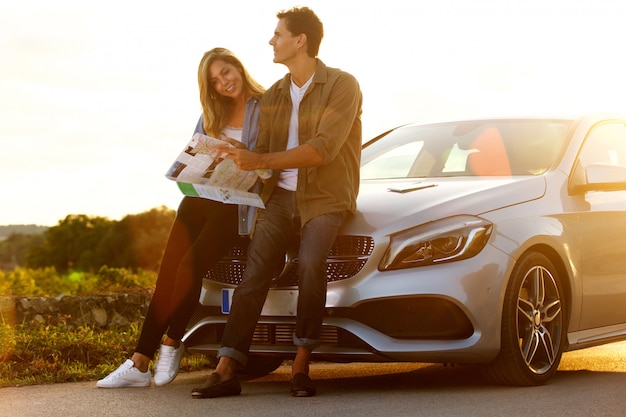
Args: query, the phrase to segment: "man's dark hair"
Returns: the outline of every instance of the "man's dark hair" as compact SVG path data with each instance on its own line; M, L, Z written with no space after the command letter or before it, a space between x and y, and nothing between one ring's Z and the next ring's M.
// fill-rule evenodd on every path
M288 10L284 10L277 13L277 18L285 21L287 29L295 36L297 36L304 33L307 37L307 54L311 57L315 58L318 54L321 41L323 37L323 24L316 14L309 7L295 7Z

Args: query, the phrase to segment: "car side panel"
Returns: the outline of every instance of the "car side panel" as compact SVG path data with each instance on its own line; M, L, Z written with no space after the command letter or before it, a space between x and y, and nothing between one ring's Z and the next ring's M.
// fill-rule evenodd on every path
M624 212L626 208L626 192L622 191L604 192L587 193L586 200L589 205L589 211L581 214L581 229L583 293L582 311L580 329L588 329L626 323L626 216Z

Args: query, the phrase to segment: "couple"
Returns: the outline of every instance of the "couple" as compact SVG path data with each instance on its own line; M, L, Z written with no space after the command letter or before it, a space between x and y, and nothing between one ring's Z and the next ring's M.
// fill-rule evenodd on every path
M192 398L208 398L240 394L241 386L235 375L237 368L245 366L254 330L275 272L282 268L287 244L293 232L300 230L299 274L300 278L296 330L293 336L297 351L292 367L291 394L295 396L311 396L316 394L315 385L308 376L311 352L319 343L326 298L326 259L337 233L345 218L355 212L359 181L362 95L357 81L350 74L324 65L317 57L323 34L323 24L311 9L304 7L279 12L277 25L269 44L274 48L274 62L286 65L290 72L266 91L252 79L239 60L228 50L216 48L206 53L199 66L198 79L203 113L195 131L216 137L225 136L239 140L249 149L230 149L225 152L243 170L272 169L272 177L264 182L261 194L266 208L257 213L243 280L234 292L231 310L218 355L219 361L215 370L201 386L193 389ZM154 378L157 387L171 382L177 374L184 349L181 339L199 298L202 279L207 269L223 256L237 235L250 233L251 219L246 208L193 197L185 197L181 203L164 253L155 291L146 316L134 355L107 377L97 382L98 387L109 388L151 385L149 364L161 342Z

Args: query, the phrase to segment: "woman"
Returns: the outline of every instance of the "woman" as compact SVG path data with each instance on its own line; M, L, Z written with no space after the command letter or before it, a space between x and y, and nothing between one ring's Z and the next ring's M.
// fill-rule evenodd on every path
M187 324L195 309L201 289L202 279L207 270L219 260L239 234L249 234L249 207L231 205L196 197L184 197L180 205L166 246L156 284L156 288L150 303L137 346L131 358L106 377L97 382L98 387L107 388L151 386L151 376L149 365L160 343L158 359L155 368L155 385L160 386L171 382L177 375L184 348L181 341ZM195 131L217 138L230 138L238 140L251 150L256 145L260 99L265 89L251 77L238 58L226 48L215 48L205 53L198 67L198 82L203 112Z

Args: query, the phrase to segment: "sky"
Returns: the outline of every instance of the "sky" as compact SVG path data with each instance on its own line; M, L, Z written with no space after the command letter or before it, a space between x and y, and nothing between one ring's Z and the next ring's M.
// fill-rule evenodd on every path
M100 2L77 0L4 0L0 2L0 225L19 224L55 225L69 214L99 215L114 220L162 206L176 209L182 196L177 186L163 175L190 138L200 113L197 83L197 66L204 52L218 45L233 50L259 82L267 88L286 73L286 67L272 62L273 54L268 42L276 25L276 11L299 5L311 6L324 23L325 33L319 56L326 64L352 73L359 81L363 94L363 140L405 123L494 115L563 114L605 111L626 113L626 61L624 53L626 3L621 0L537 0L518 1L496 0L311 0L307 2L245 0L213 1L111 0Z

